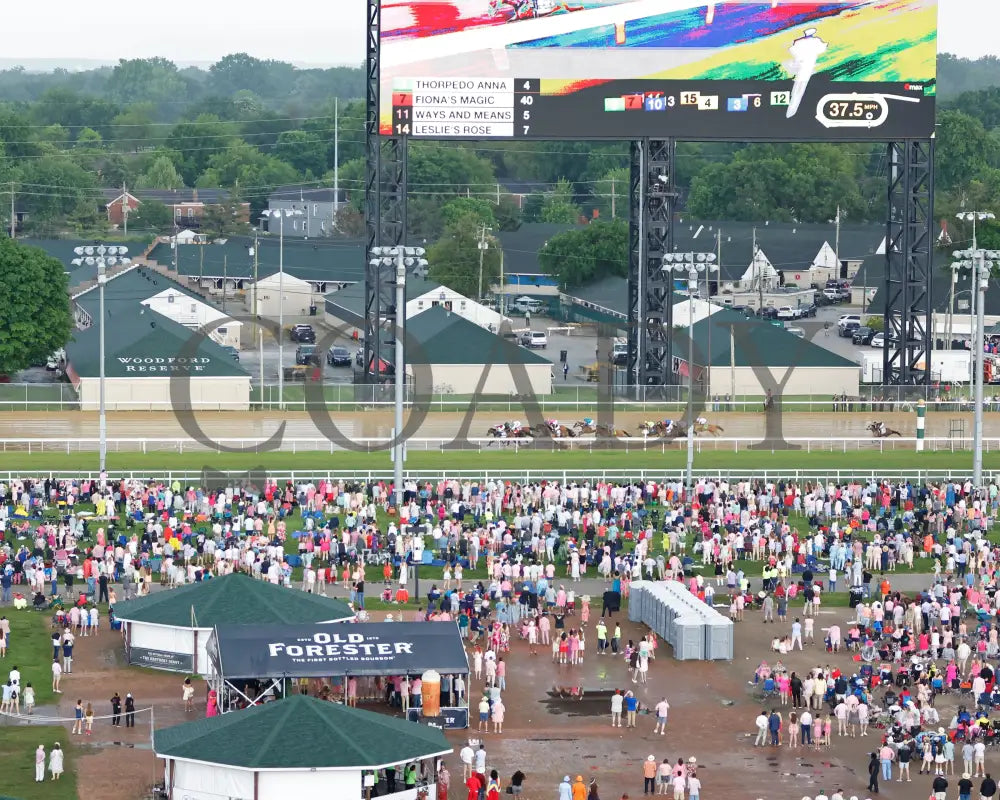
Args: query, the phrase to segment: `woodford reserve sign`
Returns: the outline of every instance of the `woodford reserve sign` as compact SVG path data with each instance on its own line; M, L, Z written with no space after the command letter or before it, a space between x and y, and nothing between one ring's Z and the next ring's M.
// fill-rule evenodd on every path
M205 372L212 359L206 357L140 357L136 358L118 357L118 361L123 365L126 372L143 373L169 374Z

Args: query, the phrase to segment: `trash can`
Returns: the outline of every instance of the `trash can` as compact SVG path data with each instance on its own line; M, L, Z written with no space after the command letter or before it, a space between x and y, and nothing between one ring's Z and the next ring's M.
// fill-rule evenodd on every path
M568 357L568 350L560 350L559 361L564 364L567 363Z
M439 673L433 670L427 670L421 677L421 710L422 716L429 717L435 717L440 716L441 682L441 677Z

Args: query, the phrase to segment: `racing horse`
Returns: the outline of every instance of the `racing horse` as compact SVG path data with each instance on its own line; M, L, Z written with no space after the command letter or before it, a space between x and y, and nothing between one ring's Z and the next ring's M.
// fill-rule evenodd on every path
M873 421L866 426L866 430L871 432L874 438L886 438L894 435L901 437L902 433L897 430L889 428L883 421Z
M707 433L713 436L717 436L722 433L724 433L724 428L720 425L704 422L697 422L694 427L694 433L696 434Z
M651 437L663 437L671 439L678 438L686 436L687 429L685 425L679 422L659 420L655 422L646 421L640 424L639 429L644 436Z
M627 431L623 429L616 428L599 423L594 423L593 420L585 419L586 420L576 422L573 426L574 430L579 430L579 435L590 433L595 433L598 437L625 438L631 438L631 434Z
M533 435L539 437L564 438L575 438L577 435L574 429L562 424L551 425L547 422L540 422L531 427Z

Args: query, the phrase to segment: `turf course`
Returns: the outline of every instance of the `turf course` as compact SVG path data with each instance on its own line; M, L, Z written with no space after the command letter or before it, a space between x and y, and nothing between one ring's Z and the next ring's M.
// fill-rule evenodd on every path
M405 465L407 470L459 471L532 470L559 472L566 470L636 470L684 469L687 455L683 449L665 452L625 452L621 450L594 451L539 452L489 449L482 452L458 451L409 452ZM907 451L867 452L810 452L787 450L745 450L740 452L708 451L695 454L694 470L731 470L735 476L741 471L779 470L886 471L951 470L960 474L971 473L972 457L970 452L927 452L919 454ZM318 452L218 453L196 452L108 453L108 470L198 471L204 467L220 470L375 470L391 476L392 466L388 453ZM5 452L2 461L2 471L36 474L43 471L80 472L97 470L97 453L41 453ZM984 469L1000 469L1000 453L984 453Z

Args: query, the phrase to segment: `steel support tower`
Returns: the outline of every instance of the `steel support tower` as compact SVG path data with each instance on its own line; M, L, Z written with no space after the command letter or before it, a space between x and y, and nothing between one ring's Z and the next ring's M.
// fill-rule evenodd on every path
M628 279L628 348L627 381L637 387L637 393L646 394L650 387L663 387L674 383L672 338L673 330L673 273L663 270L663 256L673 251L673 225L676 197L674 174L675 141L671 139L633 141L631 147L630 192L630 255Z
M883 383L893 385L927 384L930 380L929 361L931 350L933 231L933 168L934 140L908 140L888 143L888 213L887 218L884 322L885 340L883 355Z
M370 264L372 247L405 245L406 228L407 166L407 145L405 137L381 137L379 131L380 93L380 53L379 49L381 0L367 0L366 115L366 160L364 216L366 228L364 361L361 380L367 383L379 383L380 359L393 360L393 349L386 344L397 336L405 338L405 312L399 309L398 321L395 312L395 277L391 269ZM382 330L385 322L397 326L395 334Z

